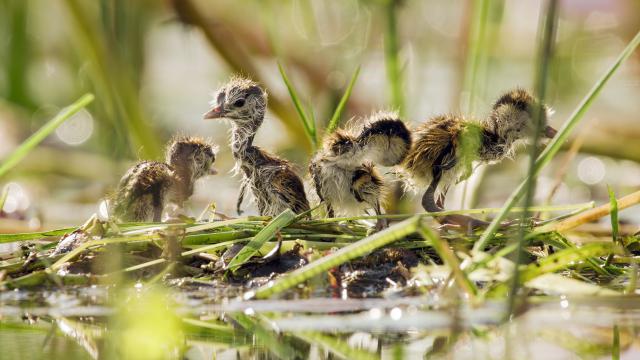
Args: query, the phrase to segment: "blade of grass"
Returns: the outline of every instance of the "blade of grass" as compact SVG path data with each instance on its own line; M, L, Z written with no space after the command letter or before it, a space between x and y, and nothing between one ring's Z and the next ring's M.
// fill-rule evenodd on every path
M361 66L358 66L353 74L347 87L338 105L335 110L333 115L325 131L325 135L330 134L338 127L342 113L343 112L347 102L351 95L353 88L358 77L360 72Z
M612 355L612 360L619 360L620 358L620 343L619 330L618 325L614 325L613 330L613 334Z
M416 215L419 215L425 217L435 217L454 214L482 214L497 213L503 210L501 208L481 208L477 209L451 210L439 212L427 212L400 214L370 215L316 219L305 222L307 224L323 223L323 224L346 221L363 220L372 220L384 218L389 219L406 219ZM561 211L574 210L580 212L593 208L593 202L588 202L588 203L565 205L543 206L538 206L530 207L530 211ZM525 208L519 207L515 207L510 210L510 213L514 213L523 212ZM2 237L0 234L0 240Z
M616 60L599 80L595 84L562 127L540 155L536 161L533 176L537 176L544 167L550 162L560 149L562 145L567 139L573 130L580 122L585 114L594 102L606 84L619 68L624 61L631 55L640 43L640 30L620 54ZM501 221L503 220L511 208L521 199L525 192L527 181L525 180L516 188L505 203L500 213L496 216L477 242L474 246L474 250L480 250L485 247L497 231Z
M482 60L486 59L486 51L489 47L487 43L487 27L490 3L489 0L472 1L473 15L472 24L469 35L469 45L468 56L466 62L464 85L465 93L467 98L462 100L465 106L465 113L472 115L475 113L475 101L479 88L479 76Z
M228 264L227 268L232 270L236 269L256 254L263 244L272 238L281 229L292 223L295 220L296 216L289 208L281 213L270 222L246 245L232 258Z
M444 239L442 239L429 228L424 226L420 226L418 232L426 241L430 243L443 261L451 270L455 279L456 283L460 289L468 295L470 299L475 300L476 296L478 292L477 289L473 283L462 269L461 264L458 258L449 246L448 242Z
M612 233L612 242L617 245L618 242L619 225L618 220L618 204L616 199L615 194L611 187L609 185L607 186L609 198L610 214ZM609 265L613 259L614 254L610 254L607 258L605 262L605 266Z
M316 134L315 125L306 113L301 102L297 93L280 62L278 62L277 65L282 78L287 88L289 94L296 110L301 120L304 127L306 133L314 148L314 150L317 146L317 138Z
M520 283L519 279L520 275L520 265L524 258L525 231L530 213L529 207L533 205L537 180L537 178L534 174L536 163L536 159L539 153L539 140L543 126L545 111L543 107L546 97L546 92L549 68L552 57L558 18L557 14L558 0L549 0L547 3L545 16L541 18L540 35L541 40L538 55L538 67L536 73L536 78L535 89L538 103L535 107L533 114L534 126L534 133L529 152L529 158L528 175L525 180L524 210L519 226L517 240L517 248L515 254L515 265L513 271L510 293L508 297L508 306L507 319L513 315L517 298L518 290Z
M359 257L378 248L403 238L413 233L417 230L420 219L419 215L411 218L396 224L381 232L372 235L313 262L286 275L280 278L273 283L261 287L254 291L250 291L245 294L244 298L249 299L254 297L259 298L265 298L281 292L290 288L306 280L325 272L330 269L351 260Z
M3 176L16 165L32 150L59 126L72 116L92 102L95 98L93 94L88 93L79 98L78 100L62 110L62 111L51 120L44 125L16 148L0 165L0 177Z
M3 208L5 203L8 196L9 188L9 187L5 185L2 190L2 194L0 196L0 212ZM2 243L1 239L0 242L1 243Z
M400 1L394 0L386 0L385 12L386 20L386 24L384 36L384 44L385 66L390 89L391 105L394 109L398 111L401 116L404 116L405 107L404 101L402 73L399 62L399 52L397 28L397 9L400 5Z
M531 236L542 233L554 231L561 232L569 230L586 223L591 222L605 216L609 215L612 211L611 204L607 203L579 214L577 214L561 221L545 225L536 229ZM640 190L616 200L618 212L619 211L638 204L640 201Z
M610 243L590 243L578 248L568 248L553 254L536 262L526 266L519 271L519 283L523 284L541 275L554 272L590 258L607 255L614 250L615 246ZM508 282L503 282L488 291L487 296L506 295L510 287Z

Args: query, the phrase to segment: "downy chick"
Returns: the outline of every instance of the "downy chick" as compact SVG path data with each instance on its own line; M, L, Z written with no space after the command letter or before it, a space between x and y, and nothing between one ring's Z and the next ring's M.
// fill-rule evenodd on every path
M382 215L381 200L384 196L385 184L383 179L376 169L374 165L393 166L399 164L407 154L411 146L411 136L408 129L395 113L378 112L368 118L362 130L356 134L343 130L338 130L326 138L322 148L312 160L309 166L309 170L318 198L326 204L329 218L336 215L358 215L367 210L374 210L377 215ZM377 229L385 226L385 221L378 221Z
M168 203L172 203L181 208L183 204L193 193L195 181L208 174L216 174L212 166L215 161L216 147L199 138L191 137L178 137L168 144L166 152L166 162L144 161L137 164L128 170L122 178L110 204L110 214L115 220L125 222L131 221L136 222L161 221L163 210Z
M279 158L254 145L253 140L264 119L267 103L267 93L256 83L248 79L235 77L217 91L210 111L204 114L204 119L213 119L224 118L230 120L232 126L231 135L231 146L233 155L236 161L236 169L241 172L243 178L240 193L237 204L238 213L241 213L240 207L247 187L251 190L261 216L276 216L287 208L298 214L309 210L309 206L302 181L293 170L293 166L287 161Z
M434 117L417 128L414 133L415 143L401 166L412 185L426 190L422 198L422 205L425 210L431 212L443 211L444 199L449 186L470 176L474 160L483 163L495 163L513 155L517 146L524 143L533 136L535 125L534 113L539 105L536 99L524 89L515 89L504 94L495 103L489 116L479 122L470 121L460 116L452 115L442 115ZM484 226L488 223L467 216L459 215L448 215L438 219L441 223L459 225L468 229ZM551 112L543 104L542 131L541 137L552 138L556 132L553 128L547 125L547 118Z

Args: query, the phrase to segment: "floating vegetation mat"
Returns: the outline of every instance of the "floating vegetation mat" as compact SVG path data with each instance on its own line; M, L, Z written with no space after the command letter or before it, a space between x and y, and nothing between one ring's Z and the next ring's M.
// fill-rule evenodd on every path
M257 217L168 224L110 224L93 218L78 229L66 229L37 233L0 235L0 242L19 244L19 250L0 254L0 343L8 354L24 354L25 348L15 346L16 337L41 344L32 348L34 353L62 351L79 358L96 357L148 358L150 346L161 357L172 354L195 358L227 355L231 358L417 358L450 354L458 356L537 358L536 343L555 352L594 357L611 356L612 352L637 351L637 334L640 299L635 295L640 237L630 228L616 224L595 224L590 221L638 202L636 193L594 209L593 203L529 209L541 217L501 228L482 250L473 249L483 231L473 232L438 227L429 214L385 216L393 220L390 228L372 234L372 216L315 220L286 211L275 218ZM449 213L483 216L501 209L479 209ZM519 233L524 235L520 265L516 267ZM510 214L514 219L523 209L513 208Z

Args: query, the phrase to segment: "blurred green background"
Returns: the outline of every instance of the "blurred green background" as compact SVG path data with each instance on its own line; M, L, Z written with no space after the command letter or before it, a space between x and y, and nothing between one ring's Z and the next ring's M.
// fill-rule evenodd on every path
M210 137L222 147L216 165L220 174L200 181L188 210L195 216L213 199L219 211L232 215L239 181L231 176L232 160L228 146L228 123L201 120L201 114L207 110L212 91L237 72L261 82L269 90L270 112L255 142L297 163L302 174L313 151L276 67L280 60L307 106L312 107L320 130L327 123L355 68L363 67L342 119L357 118L380 108L400 109L408 123L416 124L442 112L460 112L472 117L485 117L492 102L501 92L517 86L533 88L539 20L542 5L539 1L303 0L180 0L164 1L0 0L0 160L62 108L86 92L95 92L97 99L89 107L62 126L0 182L9 187L9 196L0 215L0 232L26 231L80 224L98 209L102 197L114 188L123 172L138 159L162 159L163 145L175 132ZM558 204L607 200L606 184L622 195L640 187L640 121L637 114L640 95L640 55L637 51L605 88L569 144L578 141L580 153L566 163L561 154L539 179L536 202L545 203L554 186L557 190L550 202ZM564 0L561 4L558 33L549 79L548 104L556 111L550 122L558 128L640 27L640 1ZM524 151L517 160L482 168L470 182L464 206L499 206L527 171ZM462 207L461 185L448 200L450 209ZM640 213L631 211L622 214L622 220L639 222ZM411 193L405 197L416 210L419 202Z

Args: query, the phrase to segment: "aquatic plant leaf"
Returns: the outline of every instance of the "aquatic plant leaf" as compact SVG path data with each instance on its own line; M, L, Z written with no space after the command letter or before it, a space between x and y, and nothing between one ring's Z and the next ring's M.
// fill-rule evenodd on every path
M3 208L5 203L8 196L9 191L9 187L5 185L2 190L2 192L0 196L0 212Z
M614 251L615 247L612 243L590 243L578 248L579 247L566 248L536 262L523 267L519 272L519 283L522 284L532 280L541 275L558 271L568 267L576 263L595 257L604 256ZM498 283L498 284L487 292L487 296L492 297L506 295L509 289L510 281Z
M340 118L343 112L347 102L351 95L353 88L361 70L361 66L358 66L352 76L349 83L334 112L332 117L329 122L324 135L332 134L338 126L340 121Z
M264 243L273 238L276 233L281 229L292 223L297 216L289 208L281 213L265 226L260 232L232 258L228 264L227 268L232 270L236 269L257 253Z
M297 92L287 75L285 71L280 62L278 62L278 68L282 78L286 86L292 101L297 112L301 120L306 133L315 149L317 146L317 139L315 125L314 121L307 115L300 100Z
M273 283L261 287L254 291L250 291L245 294L245 298L265 298L283 291L292 287L306 280L325 272L330 269L377 249L383 246L403 238L413 233L417 230L418 224L421 218L420 216L416 216L396 224L383 231L379 232L341 249L332 254L319 259L280 278Z
M64 109L24 141L9 155L4 159L0 165L0 177L4 176L5 174L15 166L32 150L50 134L63 123L94 100L95 98L93 94L87 93L81 97L76 101Z

